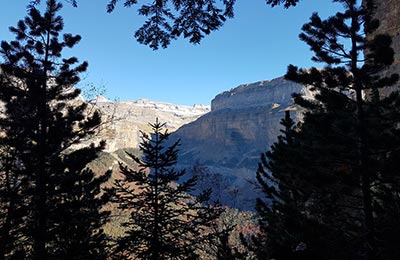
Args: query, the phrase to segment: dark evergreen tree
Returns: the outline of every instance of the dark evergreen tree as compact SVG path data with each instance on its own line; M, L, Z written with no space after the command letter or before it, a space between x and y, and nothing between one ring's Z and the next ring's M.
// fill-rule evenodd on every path
M344 193L334 189L332 194L341 197L345 203L344 210L336 210L356 218L362 225L362 229L360 241L361 247L359 254L366 254L368 259L376 259L380 250L378 243L375 208L375 204L380 204L375 191L377 187L383 184L380 180L381 169L377 167L379 159L386 156L398 146L398 139L393 135L397 122L384 116L385 113L398 113L397 108L393 107L384 113L382 104L388 102L394 104L396 94L379 102L379 96L375 94L376 98L374 103L370 101L365 97L371 97L381 88L393 85L399 79L397 74L382 79L379 75L379 71L393 62L393 51L390 47L391 41L389 36L379 35L367 42L364 32L372 32L380 23L371 20L371 4L367 1L366 6L370 9L365 9L356 1L340 1L344 6L345 12L337 14L324 21L314 14L310 23L303 26L304 33L299 36L307 43L315 53L313 60L323 62L328 66L323 69L299 70L293 66L289 67L287 78L303 84L313 86L318 93L316 99L321 111L327 113L313 113L315 103L307 102L300 96L296 97L298 103L310 109L311 113L306 116L305 122L316 122L311 125L312 130L320 129L322 120L331 121L329 131L334 134L322 136L321 140L327 140L333 135L335 142L330 141L325 150L337 157L342 154L338 159L350 177L343 176L340 181L346 178L346 184L350 183L353 188ZM384 136L376 132L377 127L382 128L384 134L393 137L392 144L387 143ZM344 194L357 197L357 199L343 198ZM358 208L362 210L358 213L354 213ZM350 207L357 208L349 212ZM339 175L335 173L334 178Z
M18 260L18 255L22 258L22 254L24 246L25 240L21 235L26 231L25 219L27 210L25 203L23 203L23 198L22 194L26 184L27 179L13 171L17 165L14 159L14 150L4 142L4 137L1 140L0 175L0 259L10 259L13 255Z
M189 195L196 183L196 178L192 177L184 181L180 182L181 177L185 175L185 171L176 171L173 167L177 161L179 141L168 147L164 146L169 136L167 132L163 130L164 124L157 122L150 124L154 133L150 136L142 132L142 141L139 148L143 153L142 159L127 153L138 164L139 170L134 170L122 165L120 167L123 178L116 181L115 186L111 191L115 194L114 200L122 210L129 212L130 218L121 225L126 229L125 235L117 240L116 253L123 259L198 259L198 250L209 234L204 230L211 225L221 213L221 207L203 204L209 199L210 191L206 191L196 197Z
M80 149L64 155L59 167L57 176L54 176L54 185L58 191L49 193L49 203L52 208L48 212L49 230L48 235L48 241L49 258L54 259L108 259L108 239L103 231L103 227L109 219L110 211L104 210L104 206L109 202L107 194L103 193L102 186L110 177L111 171L97 177L94 172L87 167L87 164L96 158L103 147L94 147L93 145L86 148Z
M286 111L284 120L283 118L280 124L284 127L283 134L278 137L278 141L271 146L271 150L261 155L261 161L258 166L256 177L262 191L266 196L266 200L257 199L256 205L256 209L260 217L259 222L262 233L255 242L256 253L261 260L266 254L279 259L281 253L291 254L292 250L291 246L295 243L302 240L297 237L300 233L301 227L295 225L301 222L301 205L300 195L296 184L299 158L298 158L294 127L295 123L290 117L290 112ZM266 233L268 237L262 236ZM285 164L281 163L284 159Z
M282 130L282 134L266 153L263 153L256 173L256 177L262 191L265 195L265 199L257 199L256 204L256 210L259 216L259 224L261 232L258 236L254 237L250 246L260 260L267 256L271 258L280 259L293 259L295 256L295 249L305 241L317 243L321 238L324 227L315 222L308 219L304 216L305 208L304 202L307 198L307 184L304 178L308 174L307 169L298 166L309 165L311 158L307 156L308 151L302 147L299 140L300 134L300 126L295 124L290 116L290 112L286 110L285 117L281 120ZM329 255L329 249L320 245L318 249Z
M1 65L1 84L0 99L3 104L3 115L0 120L1 132L1 189L2 194L1 205L0 249L2 259L104 259L106 245L101 227L108 217L108 212L101 211L105 201L101 194L100 186L110 175L97 177L85 166L95 158L103 145L78 149L77 144L94 133L96 128L100 123L100 116L97 112L87 116L86 104L78 100L80 91L73 87L79 80L79 74L87 69L87 62L79 63L77 57L62 58L62 49L73 47L81 38L70 34L60 35L63 29L63 19L57 15L62 6L57 0L47 0L46 10L42 15L36 7L29 8L29 15L16 26L9 29L17 36L15 40L10 42L2 41L0 51L3 57Z
M290 65L286 78L310 87L316 96L311 100L299 95L294 95L295 102L306 110L304 117L295 139L295 150L293 154L287 133L285 143L281 138L268 155L270 162L263 158L263 164L271 173L260 171L266 179L258 178L271 204L260 204L264 210L260 212L267 227L274 225L278 222L284 230L294 226L294 232L279 234L273 230L265 236L277 234L279 239L287 239L294 233L301 239L296 242L304 242L310 252L316 253L317 259L398 259L398 253L393 246L393 233L384 235L382 231L397 230L397 221L398 211L390 205L396 201L398 178L394 171L385 171L387 165L398 167L392 159L399 147L398 124L398 94L394 93L387 97L379 97L379 88L394 85L398 78L398 74L383 78L378 73L393 62L393 51L390 47L391 42L389 36L379 35L367 41L364 31L372 32L379 23L370 19L371 4L367 1L363 7L356 0L344 1L339 0L345 10L323 21L316 13L311 17L311 21L303 26L303 33L299 36L315 51L314 61L327 64L324 68L299 69ZM319 235L319 241L315 241L308 235L310 222ZM272 243L279 241L273 248L289 244L292 248L296 245L271 238ZM295 221L287 223L287 219Z

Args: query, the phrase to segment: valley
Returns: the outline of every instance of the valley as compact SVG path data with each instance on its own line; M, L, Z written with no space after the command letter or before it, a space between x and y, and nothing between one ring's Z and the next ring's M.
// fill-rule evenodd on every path
M255 174L261 153L266 151L275 140L280 133L280 122L286 110L292 111L293 118L299 118L300 114L297 107L293 106L292 93L310 94L300 85L281 78L271 80L241 85L219 94L211 102L211 107L205 105L183 106L142 99L135 101L112 102L103 98L92 101L93 105L100 110L104 120L111 122L95 137L95 141L106 140L106 153L112 155L115 160L108 160L111 165L103 164L105 168L112 167L118 173L118 165L117 161L121 161L121 151L128 149L137 149L140 141L141 131L148 133L150 129L148 123L154 122L157 117L160 122L165 122L168 131L172 132L169 145L179 139L181 143L177 167L186 170L188 175L199 174L199 188L212 188L214 192L213 198L220 200L223 204L240 209L254 210L255 198L259 196L256 187Z

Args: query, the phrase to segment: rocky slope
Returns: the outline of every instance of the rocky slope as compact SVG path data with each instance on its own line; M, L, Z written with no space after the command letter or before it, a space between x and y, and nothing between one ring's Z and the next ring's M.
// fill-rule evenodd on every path
M166 122L166 127L170 132L174 131L183 125L193 121L202 115L210 111L209 106L200 105L188 106L176 105L163 102L158 102L145 99L141 99L134 101L112 102L102 97L98 97L90 102L95 108L99 109L106 124L102 128L98 136L94 140L107 140L106 152L113 152L120 149L129 148L137 148L140 141L140 130L147 133L151 130L148 124L154 122L158 118L159 122Z
M128 149L137 148L140 141L140 131L149 132L148 122L154 122L157 117L160 122L166 122L166 126L171 133L171 143L180 138L181 142L178 167L187 169L188 174L196 174L199 178L199 189L212 188L214 192L214 198L221 200L225 204L243 209L254 209L255 196L259 196L255 190L255 173L261 153L266 151L276 139L280 132L280 122L286 110L291 110L293 118L298 118L300 114L293 105L291 94L301 92L308 95L303 87L292 82L286 81L282 77L268 81L263 81L239 86L216 96L212 102L211 107L197 105L192 107L176 105L142 99L130 102L112 102L104 98L99 97L91 102L94 108L100 109L104 120L108 121L95 139L107 141L107 153L94 164L99 166L98 172L104 168L113 167L117 171L118 166L117 161L125 162L126 156L124 150Z
M299 117L298 113L293 105L291 94L295 92L298 93L304 90L302 86L285 80L281 77L270 81L263 81L239 86L216 96L212 102L212 110L191 123L184 125L172 134L173 139L181 139L181 152L179 162L180 167L189 168L194 165L203 166L202 174L208 174L212 177L207 185L207 178L203 178L203 186L215 187L215 177L221 174L222 178L216 178L224 181L224 185L218 198L228 205L246 209L253 209L254 199L256 195L254 191L254 184L255 174L260 154L266 151L279 135L280 123L285 110L292 110L293 117Z

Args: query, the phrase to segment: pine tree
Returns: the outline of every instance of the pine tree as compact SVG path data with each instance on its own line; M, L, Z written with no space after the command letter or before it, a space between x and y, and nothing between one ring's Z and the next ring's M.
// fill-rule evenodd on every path
M281 259L290 259L298 257L321 259L394 259L399 257L394 232L398 231L398 179L397 174L393 169L399 166L394 158L398 158L399 137L398 132L399 109L399 93L393 93L388 97L379 97L379 89L395 84L399 75L382 78L379 72L393 62L393 51L390 47L391 42L389 36L379 35L367 41L364 31L371 32L380 24L371 19L372 8L368 0L363 7L356 1L339 1L345 9L324 21L315 13L311 18L310 23L304 25L300 38L308 44L315 53L313 60L327 65L322 69L300 69L291 65L285 78L309 87L315 94L313 99L306 98L298 94L294 95L295 103L305 110L302 121L295 131L291 130L293 123L287 118L282 122L285 129L284 134L262 158L257 177L268 200L258 202L258 211L261 217L262 237L255 240L257 248L262 254ZM301 244L308 249L296 252L295 248Z
M9 29L17 36L15 40L10 42L2 41L0 51L4 60L1 65L1 83L0 100L4 103L3 116L0 120L1 132L1 192L6 194L1 200L1 213L2 221L0 237L2 244L0 254L5 259L105 259L105 241L101 227L108 217L108 212L100 212L106 200L101 195L100 185L109 177L109 173L98 177L85 166L96 157L102 146L78 149L74 146L95 132L96 127L100 125L100 114L96 112L86 117L87 105L79 101L80 91L72 86L79 82L79 74L87 69L87 62L79 63L77 57L62 58L63 48L72 48L82 38L69 34L60 35L63 29L63 19L57 15L62 6L57 0L47 0L46 10L42 15L36 7L30 8L28 16Z
M111 190L114 195L114 200L122 210L126 210L130 215L129 219L121 225L125 228L125 235L117 240L116 253L123 259L198 259L198 250L208 235L204 231L221 214L221 208L217 206L204 205L210 196L210 191L206 191L197 197L189 195L196 183L196 178L192 177L184 181L180 181L186 172L176 171L173 167L177 161L179 141L168 147L164 146L169 136L167 132L163 130L164 125L157 121L150 125L153 131L152 136L142 133L142 141L139 148L143 153L142 159L127 153L140 167L137 171L121 165L120 169L124 179L116 180L115 187Z
M265 205L267 214L276 208L276 201L283 202L284 210L291 209L290 204L297 201L292 199L299 194L304 194L300 205L293 207L301 210L300 215L308 220L316 221L317 225L327 236L319 238L326 248L332 247L332 255L328 252L318 256L328 259L373 259L384 258L393 259L397 253L386 251L386 245L380 242L388 238L377 233L383 228L395 227L393 221L382 226L378 226L378 214L383 213L398 216L396 212L385 206L388 198L383 198L379 191L397 187L397 178L394 172L383 173L389 158L399 146L396 126L398 117L398 94L394 93L389 97L380 99L378 89L395 84L399 75L381 78L378 72L393 62L393 51L390 47L390 37L379 35L370 41L366 40L363 29L370 31L375 29L378 23L370 18L370 9L365 9L356 1L337 1L344 5L344 10L324 21L315 13L311 18L310 23L304 25L300 38L308 44L315 53L313 61L325 63L326 67L322 69L300 69L290 65L286 78L310 87L315 93L314 99L310 100L298 95L294 95L295 103L306 109L297 140L299 145L294 154L284 150L286 159L277 157L282 149L274 150L269 155L271 162L264 163L278 182L275 187L264 182L264 191L272 200L272 206ZM298 212L287 213L280 209L280 215L275 213L264 221L275 223L272 217L278 217L277 221L282 224L287 217L295 217ZM299 177L293 179L290 168L294 157L298 160L296 173ZM288 193L286 185L293 180L294 190ZM396 191L392 190L387 193L393 202ZM317 244L310 240L305 242L315 249ZM288 195L293 196L290 201L279 198ZM283 143L284 148L289 150L289 143ZM275 190L280 197L273 197ZM301 220L294 224L301 225ZM291 226L285 223L284 228ZM299 234L309 229L305 228Z

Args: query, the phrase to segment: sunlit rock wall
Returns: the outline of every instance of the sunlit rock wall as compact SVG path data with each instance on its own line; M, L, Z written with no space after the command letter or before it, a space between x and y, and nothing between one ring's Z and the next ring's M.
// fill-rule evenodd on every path
M261 106L272 107L274 104L286 106L285 105L291 104L291 93L299 91L299 85L295 83L285 80L281 77L268 81L262 81L254 83L246 84L241 85L235 88L217 95L211 102L211 111L230 108L230 109L244 107L257 107Z
M98 134L92 140L106 140L106 151L111 152L125 148L137 148L141 140L141 132L150 133L151 129L148 123L153 123L158 119L160 123L166 123L165 127L171 133L183 125L192 122L200 116L210 111L209 106L198 105L190 106L183 106L162 102L158 102L145 99L141 99L134 101L130 101L112 102L103 98L98 98L92 102L95 109L99 109L102 115L104 124Z
M216 96L212 103L212 111L202 116L193 122L185 125L180 128L171 136L175 139L181 138L179 165L187 168L196 164L207 165L212 172L220 174L230 183L229 190L236 190L236 199L231 198L227 201L222 202L246 209L254 209L255 194L254 187L255 174L261 153L266 151L275 140L280 133L280 121L283 117L286 110L291 110L293 118L298 118L299 113L293 104L292 93L304 92L303 86L280 78L269 81L263 81L239 86ZM210 183L211 188L214 183Z

